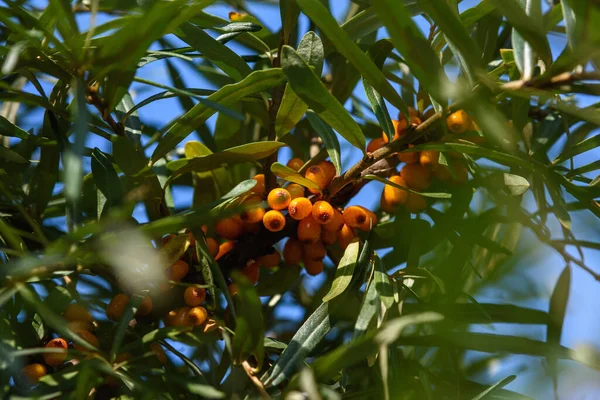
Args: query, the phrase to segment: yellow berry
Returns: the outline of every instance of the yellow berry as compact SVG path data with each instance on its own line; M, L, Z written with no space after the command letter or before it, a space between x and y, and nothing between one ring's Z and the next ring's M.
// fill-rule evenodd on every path
M297 228L297 236L299 240L305 243L314 243L319 240L321 235L322 225L317 222L311 215L310 215L300 221Z
M295 171L297 171L304 165L304 161L302 159L295 157L288 161L287 166Z
M276 232L280 231L285 227L286 221L284 215L279 211L274 210L270 210L266 212L263 218L263 224L268 230L272 232Z
M206 289L202 288L192 287L188 287L184 292L184 300L186 304L191 307L199 306L203 303L206 298Z
M324 201L316 201L312 207L312 215L315 220L320 223L324 225L333 222L334 216L334 210L332 206L328 202Z
M291 196L289 192L285 189L281 188L277 188L270 191L267 198L268 205L274 210L282 210L288 207L291 200Z
M55 367L62 365L66 359L67 355L68 343L64 339L60 338L55 338L50 341L46 344L45 348L50 349L61 349L62 351L58 353L44 353L43 355L44 361L47 365Z
M303 248L302 244L298 239L290 238L286 243L283 250L283 258L286 264L295 265L299 264L302 260L303 254Z

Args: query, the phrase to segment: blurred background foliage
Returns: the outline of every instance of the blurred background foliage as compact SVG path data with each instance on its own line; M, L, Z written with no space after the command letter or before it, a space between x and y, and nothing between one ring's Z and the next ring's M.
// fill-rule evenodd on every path
M0 353L0 386L5 398L392 398L397 399L578 398L598 391L597 298L600 198L599 159L600 3L595 0L493 0L213 1L11 0L0 3L0 138ZM380 223L357 246L329 249L324 272L315 278L288 264L262 273L256 288L238 277L245 253L215 261L206 248L202 227L240 211L239 200L256 182L250 178L264 170L268 181L285 175L275 162L285 163L293 155L314 164L329 156L341 175L329 187L336 205L361 204L375 211ZM425 123L373 154L379 161L414 144L413 151L439 150L442 165L458 152L469 171L467 184L436 182L428 191L428 208L412 216L404 207L389 215L378 207L381 189L390 170L367 170L365 143L390 131L399 111L408 116L408 107L417 109ZM181 301L181 291L201 281L208 292L207 307L216 329L165 326L162 316ZM43 346L56 336L71 342L65 364L44 367L40 381L29 383L22 368L61 353ZM447 114L464 108L479 125L471 137L448 139ZM83 340L65 313L74 302L87 308L97 344ZM157 290L165 279L163 271L182 256L194 270L167 295ZM262 231L239 241L251 256L263 255L282 238ZM118 322L108 321L105 311L112 297L125 290L132 298ZM151 295L154 307L149 315L139 316L143 296ZM239 280L239 293L234 302L225 285ZM353 256L352 277L342 275ZM179 234L163 247L162 236ZM184 232L194 233L195 246Z

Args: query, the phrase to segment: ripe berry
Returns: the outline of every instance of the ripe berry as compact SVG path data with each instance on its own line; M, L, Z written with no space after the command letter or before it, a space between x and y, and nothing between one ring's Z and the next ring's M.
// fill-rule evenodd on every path
M304 264L306 272L311 276L315 276L319 274L323 271L324 267L323 261L313 260L305 260Z
M322 226L310 215L300 221L298 225L297 232L297 236L299 240L305 243L313 243L317 242L320 238Z
M206 241L207 246L209 254L214 258L219 252L219 245L217 241L215 239L211 238L207 238Z
M337 231L331 231L324 229L323 229L321 233L321 242L326 245L331 245L335 243L337 239Z
M245 223L256 223L261 221L265 213L264 209L261 205L262 199L258 196L251 196L245 200L243 204L246 208L240 215L241 220Z
M261 195L265 193L265 181L264 174L258 174L253 177L257 182L257 183L250 191Z
M440 152L436 150L425 150L420 152L420 156L419 160L421 165L426 166L434 167L439 164L439 158Z
M303 247L302 243L298 240L294 238L290 238L284 246L283 253L283 258L286 264L295 265L299 264L302 260L303 254Z
M153 305L150 296L145 296L139 305L137 310L135 314L137 316L145 316L149 314L152 310Z
M407 164L413 164L419 162L419 153L417 152L400 152L396 154L398 158L401 162L403 162ZM409 143L408 148L411 148L415 146Z
M20 376L26 380L29 384L33 385L37 383L39 379L47 374L47 368L42 364L38 363L34 363L25 366L21 369Z
M326 249L322 242L317 242L315 243L310 243L304 244L303 252L304 254L304 260L313 260L320 261L324 259L326 255Z
M298 220L302 220L312 213L312 209L313 205L306 197L299 197L292 200L288 207L288 212L290 216L294 219Z
M372 153L378 150L387 144L387 142L386 138L380 137L382 138L376 138L370 141L367 147L367 152Z
M295 171L297 171L304 165L304 161L302 159L295 157L288 161L287 166Z
M471 120L468 114L463 110L458 110L447 117L446 122L449 130L454 133L461 134L468 130L471 125Z
M398 121L392 121L394 125L395 129L395 133L394 140L396 140L400 138L404 133L410 124L410 126L417 126L421 124L423 122L417 117L411 116L409 121L408 123L406 119L402 119Z
M288 207L291 200L291 196L289 192L285 189L281 188L277 188L270 191L267 198L268 205L274 210L282 210Z
M272 252L264 255L258 258L257 261L259 265L264 267L267 268L273 268L279 265L281 261L281 257L280 253L276 250L272 248Z
M307 169L305 173L305 177L315 183L321 190L326 188L330 181L328 173L324 171L322 167L318 165L314 165ZM318 191L313 189L307 188L312 193L318 193Z
M338 243L341 249L346 249L351 242L356 238L356 234L352 228L345 224L339 232L338 235Z
M385 185L382 193L381 204L383 210L389 213L393 213L396 208L400 205L405 203L409 192L404 190L399 189L390 185ZM399 186L407 188L407 185L404 179L398 175L394 175L389 178L389 181Z
M405 206L408 211L412 213L418 213L422 211L427 207L427 203L425 198L421 195L413 193L409 193L406 201Z
M332 219L331 222L330 222L323 226L323 229L327 231L333 232L337 232L341 229L345 222L343 217L341 213L336 209L334 209L334 214Z
M451 182L459 184L465 184L468 180L468 172L466 167L461 162L454 160L449 160L452 167L455 173L456 177L453 176L449 168L443 165L437 165L432 171L434 176L440 180L444 182Z
M215 256L215 260L218 260L227 253L232 250L235 246L236 242L231 241L227 241L222 243L219 247L219 251L217 255Z
M93 322L93 318L89 311L84 307L78 304L73 303L68 305L65 311L64 316L68 321L82 321L86 322L91 323Z
M312 215L315 220L320 223L325 225L326 224L333 222L334 214L334 210L332 206L328 202L324 201L318 201L313 204L312 209Z
M91 326L93 325L85 321L68 321L67 324L67 328L72 331L75 332L79 330L87 330L91 331L93 327Z
M202 306L198 306L190 309L186 314L186 320L185 325L190 326L199 326L205 323L208 318L208 314L206 309Z
M109 319L115 321L119 321L123 315L126 307L130 300L128 296L124 294L117 294L110 302L106 310L106 314Z
M45 348L51 349L62 349L62 351L58 353L43 353L43 358L45 363L50 366L56 367L62 365L66 359L67 353L68 343L64 339L60 338L55 338L50 341L46 344Z
M161 364L166 364L167 360L165 353L162 347L162 346L157 343L151 343L150 346L150 350L154 353L158 360Z
M174 318L173 317L172 325L178 327L187 326L188 317L187 319L187 317L189 312L191 308L186 306L185 306L178 309Z
M377 222L377 218L375 214L371 211L361 206L357 206L360 207L364 210L367 215L367 220L357 228L364 231L368 231L372 229L376 226Z
M349 206L344 210L343 217L346 225L353 228L357 228L364 224L368 219L368 215L363 207L356 206Z
M317 165L325 172L327 179L328 180L327 185L331 182L336 175L336 170L334 164L330 161L323 161L318 164Z
M188 287L184 292L184 300L186 304L191 307L198 306L203 303L206 298L206 289L202 288L194 287Z
M285 226L286 222L285 218L281 212L275 210L271 210L266 212L263 218L263 224L269 231L273 232L277 232L282 230Z
M400 173L402 177L410 188L418 190L423 190L427 188L431 183L431 171L427 168L420 164L408 164L403 167Z
M82 330L76 332L77 335L81 337L86 341L93 346L97 348L99 348L99 341L97 337L93 334L88 331ZM73 344L75 349L80 351L84 351L86 350L83 346L76 343Z
M182 260L179 260L175 262L170 269L170 272L169 279L177 282L181 280L188 274L189 270L189 266L186 262Z
M254 285L258 282L260 273L260 270L259 263L255 261L250 261L241 271L241 273L248 278L249 281Z
M287 189L290 194L292 200L300 197L304 197L304 189L301 185L294 183L290 184L285 188Z
M231 217L225 218L219 221L215 225L215 230L217 234L226 239L230 240L234 240L240 237L243 233L243 225L240 216L233 216Z
M164 322L165 326L174 326L175 322L175 319L179 310L177 309L176 309L168 312L164 317Z

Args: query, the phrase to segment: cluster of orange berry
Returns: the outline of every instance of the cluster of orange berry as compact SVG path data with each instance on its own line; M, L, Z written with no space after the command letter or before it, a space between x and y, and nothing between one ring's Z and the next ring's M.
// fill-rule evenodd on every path
M43 353L43 363L32 363L25 366L21 371L21 376L27 384L34 385L37 381L48 373L47 366L55 368L60 367L66 362L67 358L69 345L68 341L61 337L57 337L50 340L45 344L45 348L55 350L51 352ZM76 303L68 304L63 316L67 321L67 327L74 332L84 340L96 348L100 348L100 342L96 336L92 332L98 325L88 310L84 307ZM161 346L156 343L152 343L149 347L161 363L166 363L166 356ZM131 353L122 353L116 356L114 363L119 363L132 358ZM73 341L72 346L75 350L81 351L85 351L84 347L74 342Z
M427 205L425 197L417 193L426 189L430 186L434 177L442 181L463 184L468 180L468 172L462 155L450 152L448 162L452 170L445 165L439 163L440 152L436 150L424 150L420 152L403 152L397 153L398 159L405 164L398 173L389 177L390 182L407 189L411 189L411 192L389 185L385 186L381 196L381 209L388 213L394 213L398 207L402 205L411 213L417 213L425 209ZM464 110L459 110L448 116L446 123L449 130L455 134L462 134L467 131L478 129L475 123ZM409 126L417 126L422 123L417 110L410 108L409 122L401 113L398 120L393 120L395 131L394 140L400 138ZM387 135L383 132L381 138L372 139L367 148L367 152L373 152L384 146L388 141ZM411 143L408 148L415 147Z

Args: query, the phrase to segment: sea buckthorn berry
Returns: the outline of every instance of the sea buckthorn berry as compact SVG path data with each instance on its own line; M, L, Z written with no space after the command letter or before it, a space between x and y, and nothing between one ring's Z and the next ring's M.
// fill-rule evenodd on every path
M427 166L434 167L439 164L439 160L440 152L436 150L424 150L420 152L419 159L421 165Z
M409 192L405 206L408 211L412 213L418 213L426 209L427 205L426 198L421 195L411 192L410 194Z
M181 280L188 274L189 270L189 266L186 261L180 260L179 260L174 263L170 269L170 273L169 276L170 280L177 281L177 282Z
M285 188L287 189L290 194L292 200L300 197L304 197L305 191L304 193L304 189L301 185L294 183L290 184Z
M377 218L375 214L371 211L365 208L366 207L358 206L360 207L364 210L367 215L367 220L357 228L364 231L368 231L372 229L376 226L377 222Z
M468 173L467 168L463 164L459 162L454 160L450 160L451 165L454 170L456 177L453 176L450 170L447 166L441 165L437 165L432 171L434 176L440 180L444 182L450 182L462 184L466 183L468 180Z
M349 206L344 210L343 217L346 225L350 227L355 228L359 227L367 221L369 217L364 208L357 206Z
M345 222L343 217L341 213L336 209L334 209L334 213L330 223L328 223L322 227L324 230L332 232L337 232L341 229Z
M264 174L258 174L253 177L257 182L256 185L249 191L259 194L264 194L266 190L265 187L265 181Z
M150 296L145 296L139 305L137 310L135 314L137 316L144 316L148 315L152 311L153 305L152 300Z
M277 250L273 249L272 248L272 252L269 253L262 256L257 259L258 264L266 268L273 268L279 265L281 261L281 255Z
M315 183L321 189L326 188L330 181L327 173L323 169L323 168L318 165L314 165L307 169L305 173L305 177ZM310 188L307 189L312 193L318 193L318 191Z
M382 195L382 199L381 201L383 210L389 213L393 213L397 206L405 203L409 192L389 185L385 185ZM398 175L394 175L389 178L390 182L402 187L407 188L407 185L404 179ZM386 206L384 209L384 202Z
M243 225L240 216L233 216L231 217L225 218L219 221L215 225L215 230L218 235L228 240L234 240L240 237L243 233Z
M128 296L124 294L117 294L110 302L107 307L106 312L107 317L111 320L115 321L119 321L123 315L124 312L130 300Z
M400 152L396 154L398 158L401 162L403 162L407 164L414 164L419 162L419 152ZM411 148L415 146L409 143L408 148Z
M161 364L165 364L167 362L167 358L165 353L164 350L160 344L156 343L151 343L149 347L150 347L150 350L154 353L158 360Z
M468 114L463 110L458 110L447 117L446 121L448 128L451 132L459 134L463 133L469 129L471 125L471 120Z
M67 328L72 331L75 332L79 330L87 330L91 331L93 327L92 324L85 321L68 321L67 324Z
M64 316L68 321L84 321L89 323L93 323L93 318L89 311L84 307L78 304L73 304L68 305L65 311Z
M259 263L255 261L250 261L241 271L241 273L248 278L249 281L254 285L258 282L260 273L260 270Z
M175 319L177 315L178 311L178 309L176 309L168 312L163 318L165 326L174 326Z
M378 150L387 144L388 141L384 138L383 137L379 138L376 138L370 141L367 147L367 152L372 153Z
M280 231L285 227L286 221L284 215L279 211L274 210L270 210L266 212L263 218L263 223L266 228L272 232L276 232Z
M206 309L201 306L191 308L186 314L187 320L185 325L190 326L199 326L205 323L208 318L208 314Z
M262 200L259 196L250 196L243 202L245 209L240 215L241 220L245 223L256 223L262 221L265 211L263 207L261 206Z
M263 224L262 223L262 218L261 221L256 223L245 223L243 224L244 230L245 233L250 234L258 234L260 231Z
M283 253L283 258L286 264L295 265L299 264L302 260L303 254L303 247L302 243L298 240L294 238L290 238L284 246Z
M304 161L302 159L295 157L291 159L290 159L286 165L295 171L297 171L304 165Z
M399 205L391 204L386 200L382 192L382 194L380 202L380 208L385 212L391 214L395 213L396 210L398 206Z
M47 374L47 368L42 364L38 363L35 363L24 366L21 370L20 374L28 383L32 385L36 384L39 380L41 378Z
M303 252L305 260L317 260L319 261L324 259L327 253L324 245L320 241L315 243L310 243L304 244Z
M324 265L323 261L319 260L305 260L304 264L306 272L311 276L315 276L319 274L323 271L324 267Z
M392 120L393 124L395 128L395 133L394 140L396 140L400 138L404 133L407 129L409 125L412 126L417 126L421 124L422 123L421 119L417 117L411 116L409 121L408 123L406 119L402 119L398 121Z
M215 256L215 260L218 260L227 253L232 250L235 246L236 242L230 241L225 241L227 242L223 242L219 247L219 250L217 255Z
M402 168L400 173L409 188L420 190L426 189L431 183L431 171L427 168L420 164L407 164Z
M338 236L338 243L341 249L346 249L351 242L356 238L356 234L353 228L345 224L344 224L341 230L339 231Z
M310 215L311 215L313 206L311 202L305 197L299 197L292 200L288 207L288 212L291 218L298 220L301 220L305 218Z
M330 161L325 160L327 161L323 161L318 164L317 165L325 172L327 179L328 180L327 185L331 182L336 175L336 170L334 164Z
M206 297L206 289L202 288L194 287L188 287L184 292L184 300L186 304L191 307L199 306L205 301Z
M206 241L207 246L209 254L214 258L218 254L219 250L219 245L218 243L215 239L211 238L207 238Z
M172 325L177 327L188 326L187 321L188 323L188 314L191 309L190 307L185 306L178 309L173 321Z
M321 233L321 242L326 245L332 245L336 242L337 238L337 231L331 231L324 229L323 229Z
M60 338L55 338L48 342L45 346L45 348L52 349L63 349L58 353L43 353L43 358L45 363L50 366L56 367L62 365L66 359L67 353L68 343L64 339Z
M77 335L93 346L97 348L99 348L99 341L97 337L93 334L88 331L84 330L81 330L76 332ZM87 349L81 345L77 343L74 343L73 345L75 349L80 351L84 351Z
M297 232L297 236L299 240L305 243L314 243L319 240L321 235L322 225L317 222L311 215L310 215L300 221L298 225Z
M315 220L320 223L324 225L333 222L334 216L334 210L332 206L328 202L324 201L316 201L312 207L312 215Z
M268 205L274 210L282 210L288 207L291 200L291 196L289 192L285 189L281 188L277 188L270 191L267 198Z

